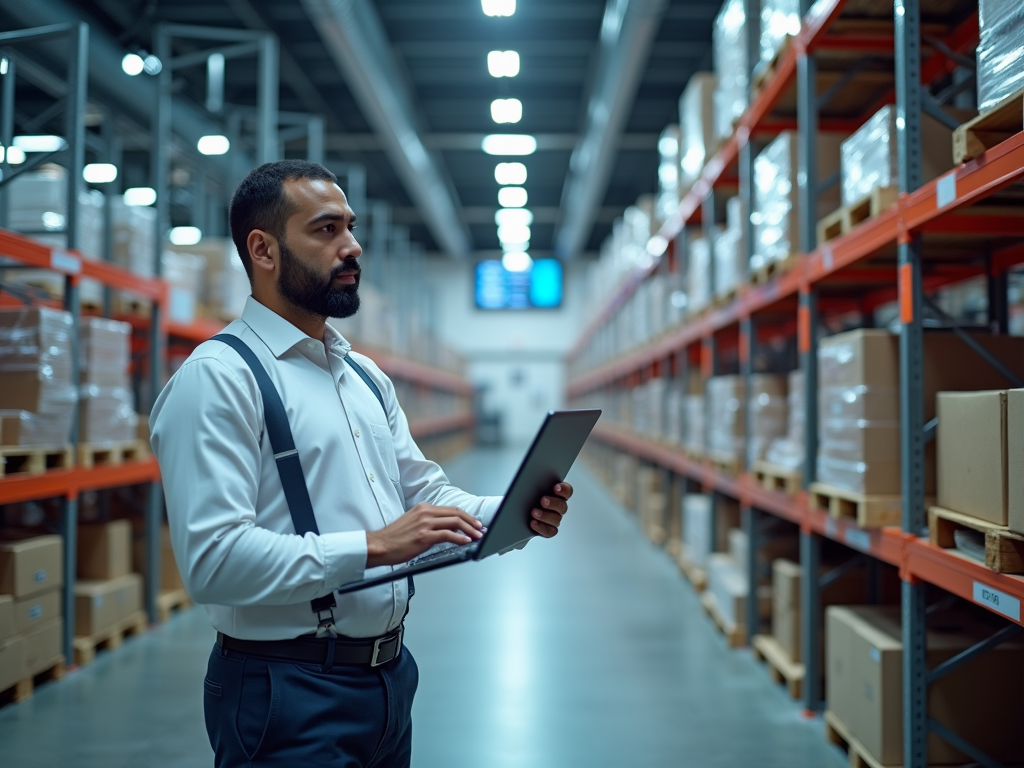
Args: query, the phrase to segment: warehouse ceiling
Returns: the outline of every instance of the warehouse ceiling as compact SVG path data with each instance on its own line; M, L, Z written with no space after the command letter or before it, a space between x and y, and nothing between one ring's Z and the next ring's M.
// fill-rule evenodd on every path
M378 17L404 89L408 91L416 127L456 207L458 225L467 233L470 253L477 256L500 252L494 217L498 207L495 162L520 159L528 168L529 209L534 213L530 249L536 257L551 254L561 217L570 159L587 125L589 98L597 77L606 0L519 0L514 16L493 18L483 14L480 0L375 0L368 4ZM153 24L163 22L274 31L281 39L281 111L322 114L326 119L326 157L330 163L359 163L367 169L367 197L391 203L393 223L406 225L427 251L452 251L439 241L437 224L410 188L365 109L367 103L354 94L323 29L308 11L318 0L77 0L76 7L128 50L151 48ZM636 95L613 152L607 189L595 205L593 226L583 236L578 251L596 253L616 217L641 194L655 191L657 180L657 138L667 124L677 121L678 97L693 71L710 68L711 27L721 0L632 0L636 3L664 6L648 50L636 52L642 58ZM254 59L227 62L224 101L229 105L255 106L257 79ZM525 158L495 158L480 150L483 135L500 132L529 134L537 138L537 152ZM206 96L206 68L201 66L175 73L174 92L202 107ZM493 50L515 50L520 54L521 70L516 77L494 78L488 73L487 54ZM495 125L491 115L491 101L502 97L522 101L522 121L513 125ZM305 138L298 137L286 144L286 156L305 157ZM209 45L176 43L176 56ZM18 27L0 10L0 30Z

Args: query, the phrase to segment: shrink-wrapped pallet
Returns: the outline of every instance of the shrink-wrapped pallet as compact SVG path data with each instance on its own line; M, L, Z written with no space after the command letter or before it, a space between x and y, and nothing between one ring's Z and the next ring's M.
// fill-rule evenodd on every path
M162 257L163 278L169 285L168 317L175 322L190 323L199 316L199 304L203 286L203 278L205 270L205 258L196 254L165 250Z
M799 34L801 24L799 0L761 0L760 37L760 66L767 66L780 51L788 38Z
M17 445L62 445L68 441L78 395L72 382L72 363L73 323L70 313L46 308L26 308L0 311L0 410L11 424L3 429L17 435Z
M681 168L680 187L684 193L699 179L704 166L714 152L718 144L715 128L715 94L718 83L717 75L709 72L699 72L692 75L680 98L679 105L679 112L682 141L680 162Z
M989 110L1005 98L1024 88L1024 5L1018 0L979 0L979 43L977 51L977 70L978 108L982 111Z
M751 377L751 391L749 397L749 411L750 423L746 440L747 450L747 466L751 467L757 462L765 458L768 448L772 442L786 433L787 427L787 381L785 376L769 374L756 374Z
M699 456L705 454L705 396L701 394L684 395L683 406L683 445L686 451L695 456Z
M739 460L744 442L744 382L742 377L732 375L713 377L707 380L706 387L708 428L708 439L707 454L717 461L729 464Z
M711 274L712 240L708 237L699 237L691 241L689 249L688 268L688 298L687 311L690 316L698 314L710 304L712 295Z
M765 456L766 461L776 466L792 470L802 470L805 458L805 433L805 405L804 380L802 371L796 370L789 373L788 386L787 430L785 435L772 441Z
M132 391L128 387L91 384L82 384L79 390L79 435L81 442L94 444L101 443L133 441L136 437L138 417L134 409L134 399Z
M746 257L745 230L742 219L742 204L738 196L727 200L727 227L715 238L714 247L715 272L714 277L714 293L716 298L726 297L743 283L746 277Z
M746 17L743 0L726 0L715 20L712 35L713 56L718 85L714 98L716 136L723 139L732 135L734 122L743 114L749 102L749 68L746 40L746 25L751 22Z
M129 386L128 372L131 352L131 339L132 329L129 323L103 318L90 317L81 319L79 332L80 344L79 352L80 370L80 382L112 386Z

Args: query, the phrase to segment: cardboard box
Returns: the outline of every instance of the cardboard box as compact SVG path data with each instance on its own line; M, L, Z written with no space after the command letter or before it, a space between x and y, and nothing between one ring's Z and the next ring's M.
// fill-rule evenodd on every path
M826 620L827 670L826 675L827 707L882 765L900 765L903 757L902 665L903 661L899 607L832 607L827 609ZM1024 718L1024 651L1019 644L1005 644L945 676L928 688L929 715L997 760L1009 764L1024 761L1024 741L1020 737L1020 724ZM955 629L929 632L927 661L930 669L971 646L990 633ZM928 742L929 765L961 765L972 761L932 732Z
M1007 397L1007 457L1008 479L1008 526L1016 533L1024 534L1024 389L1009 390Z
M15 617L14 598L10 595L0 595L0 645L17 633Z
M56 618L61 618L63 614L62 601L62 589L58 588L49 591L18 599L14 601L14 620L16 633L23 635L28 633L37 627Z
M866 494L900 494L899 427L899 337L878 329L860 329L825 338L819 346L819 481ZM959 338L947 333L926 333L924 347L924 417L927 422L936 415L936 394L941 391L964 391L1006 388L1010 384ZM973 337L1018 376L1024 378L1024 338L979 335ZM935 446L930 443L926 450L926 492L932 495L936 491Z
M158 591L167 591L184 589L184 583L176 562L171 543L169 528L165 525L161 528L160 541L160 571L161 577ZM141 574L145 574L147 561L144 536L140 536L133 541L133 554L134 570Z
M53 589L63 584L63 540L60 536L48 535L12 541L0 541L0 594L9 594L19 598Z
M80 383L111 387L130 387L128 369L130 361L131 336L132 330L130 324L105 318L90 317L81 319L79 331L80 343Z
M100 581L84 580L75 583L75 636L91 636L103 632L141 609L142 593L142 577L138 574L130 574L113 579Z
M746 627L746 602L749 594L748 583L742 568L729 554L714 554L709 557L707 590L713 595L720 613L725 620L739 628ZM771 616L772 603L770 586L762 586L757 589L758 599L758 615L761 620L767 619Z
M25 663L24 638L17 636L0 643L0 691L4 691L10 688L28 676Z
M116 578L131 573L132 543L132 530L130 521L125 519L99 523L81 523L78 530L77 565L77 575L79 579L103 580Z
M983 391L979 392L941 392L937 397L939 424L937 438L938 466L938 505L999 525L1008 525L1007 397L1006 391Z
M63 655L63 639L64 623L62 618L58 618L37 627L30 632L22 636L24 640L24 662L27 675L36 675L54 665Z

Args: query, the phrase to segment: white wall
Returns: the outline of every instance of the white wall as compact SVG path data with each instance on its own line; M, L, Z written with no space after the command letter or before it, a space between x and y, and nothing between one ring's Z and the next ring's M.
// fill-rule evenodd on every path
M474 262L432 258L426 271L427 288L435 297L436 331L444 343L459 352L467 361L467 374L474 383L488 386L485 408L501 413L506 442L525 442L532 438L545 413L564 404L565 386L565 356L581 332L580 315L584 271L581 265L567 265L563 306L557 310L485 311L474 307Z

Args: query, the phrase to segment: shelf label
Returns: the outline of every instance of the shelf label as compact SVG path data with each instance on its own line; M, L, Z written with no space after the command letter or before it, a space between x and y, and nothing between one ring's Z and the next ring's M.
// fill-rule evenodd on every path
M79 274L81 271L81 264L80 259L73 255L63 251L57 250L51 250L51 267L56 270L71 274Z
M825 524L825 533L828 538L835 540L838 538L839 530L839 526L836 520L831 517L827 517Z
M852 547L865 552L869 552L871 548L871 538L869 532L856 528L848 528L845 532L844 537L845 543Z
M831 271L834 263L832 247L830 246L826 246L823 251L823 262L825 270Z
M936 198L937 208L942 208L954 202L957 196L956 183L956 174L955 171L940 178L937 183L936 190Z
M973 598L975 602L1012 619L1020 622L1020 600L1001 591L980 582L973 581Z

